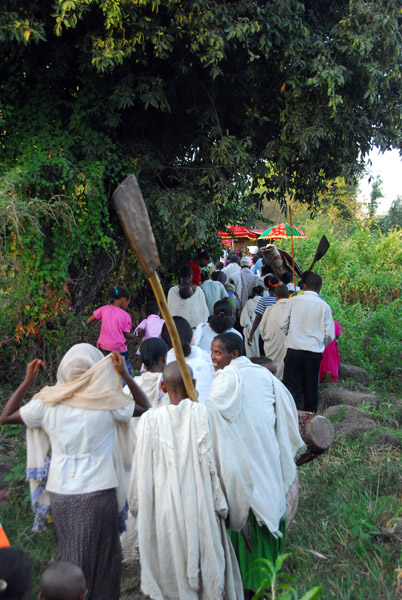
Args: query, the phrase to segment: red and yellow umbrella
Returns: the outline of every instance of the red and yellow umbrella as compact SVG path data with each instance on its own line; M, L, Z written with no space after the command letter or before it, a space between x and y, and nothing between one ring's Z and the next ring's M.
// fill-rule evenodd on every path
M260 235L259 235L258 239L290 239L293 235L293 238L303 238L307 239L308 237L301 229L295 226L291 226L288 224L281 223L281 224L272 226L267 229Z

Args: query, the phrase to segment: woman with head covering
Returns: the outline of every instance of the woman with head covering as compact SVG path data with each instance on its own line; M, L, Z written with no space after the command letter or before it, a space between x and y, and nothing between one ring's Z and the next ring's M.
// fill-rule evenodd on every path
M0 420L4 424L18 423L27 425L27 477L30 481L32 505L36 514L34 527L37 531L47 524L51 515L56 531L58 544L55 559L77 563L84 572L88 588L88 600L118 600L120 591L121 555L119 536L120 525L124 524L128 480L133 450L129 422L133 414L141 414L151 407L145 395L127 372L124 359L116 352L104 357L100 350L88 344L76 344L64 355L57 372L57 384L40 390L26 406L21 406L24 397L44 366L41 360L35 359L28 364L25 379L4 407ZM121 391L121 376L129 387L135 402Z
M241 338L242 338L241 334L235 329L233 328L232 307L229 301L227 300L221 300L215 303L213 313L209 318L207 323L202 323L198 325L194 333L193 344L205 351L209 354L211 350L211 345L212 341L217 334L228 332L235 333Z

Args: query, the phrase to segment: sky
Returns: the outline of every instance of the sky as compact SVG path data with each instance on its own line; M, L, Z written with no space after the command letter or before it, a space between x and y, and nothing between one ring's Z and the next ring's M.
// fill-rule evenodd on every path
M383 182L381 187L384 197L379 202L377 214L385 214L389 209L393 200L395 200L398 195L402 196L402 159L397 150L386 151L383 155L376 148L370 152L369 157L372 162L372 166L367 166L367 173L360 181L358 200L364 204L369 201L372 184L378 174ZM371 174L373 180L368 184L368 180Z

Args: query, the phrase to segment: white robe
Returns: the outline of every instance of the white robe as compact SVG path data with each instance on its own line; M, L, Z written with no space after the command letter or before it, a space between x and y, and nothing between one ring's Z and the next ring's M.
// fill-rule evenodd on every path
M276 304L271 306L266 309L260 324L260 332L261 336L264 341L264 351L266 356L275 362L277 369L276 376L282 381L284 369L284 361L287 350L285 346L286 335L280 326L285 319L289 312L289 304L288 299L279 299Z
M203 323L198 325L194 333L193 340L193 344L206 352L210 355L211 349L211 345L214 338L218 335L211 327L209 323ZM234 333L242 338L242 334L232 327L224 332L227 333Z
M253 364L247 357L237 357L227 366L217 372L207 402L215 406L227 422L231 424L232 431L239 441L239 447L246 450L254 490L250 508L252 509L258 522L264 523L273 535L280 536L279 525L286 512L286 496L296 477L295 457L305 445L299 434L297 410L293 398L283 384L264 367Z
M252 328L255 316L254 311L261 296L256 296L248 300L243 309L240 316L240 324L243 328L244 343L246 355L250 358L260 356L259 345L259 341L260 327L258 326L254 333L251 345L248 344L248 337Z
M231 515L230 526L240 529L247 518L251 489L247 463L241 463L242 453L236 451L236 442L220 415L212 410L210 419L207 407L186 399L179 404L149 410L141 419L138 431L138 442L133 464L129 495L130 510L138 516L139 545L141 561L141 591L155 600L241 600L243 596L241 579L233 549L227 535L224 520ZM220 461L236 455L236 473L227 464L224 482L219 479ZM213 437L217 440L216 462L213 450ZM230 450L223 447L229 443L233 444Z
M204 404L207 398L213 381L215 377L215 372L210 355L210 354L195 345L191 345L191 352L189 356L185 358L186 363L192 368L193 376L196 380L196 390L198 394L198 401ZM173 348L168 351L167 358L167 364L176 360L174 349Z
M252 273L252 272L249 268L245 267L240 269L242 270L233 273L229 276L229 280L234 283L239 301L239 309L240 313L248 300L253 288L256 284L257 279L258 281L258 276Z
M204 293L200 287L196 287L192 296L186 299L182 299L179 294L179 286L175 286L169 289L167 300L169 309L173 317L174 316L180 316L186 319L194 330L199 323L207 321L209 313Z

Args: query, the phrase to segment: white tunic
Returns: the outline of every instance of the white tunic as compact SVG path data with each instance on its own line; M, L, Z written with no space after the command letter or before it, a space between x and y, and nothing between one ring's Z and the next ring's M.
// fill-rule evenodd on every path
M279 325L287 318L289 311L289 299L279 299L277 303L267 308L260 323L260 332L261 336L264 341L264 351L266 356L275 362L277 369L276 376L282 381L284 369L284 361L287 350L285 346L286 335Z
M194 345L200 348L209 354L210 354L211 350L211 344L214 338L218 335L211 327L208 323L200 323L197 327L194 333L193 342ZM231 328L225 331L225 333L234 333L242 337L241 333L234 328Z
M247 357L238 357L223 369L217 372L207 402L213 404L219 411L226 421L230 423L234 434L239 442L239 447L246 449L250 472L254 487L251 507L258 521L264 523L274 535L278 535L280 521L286 512L286 495L296 476L296 466L293 458L304 445L299 433L297 412L293 398L283 384L265 368L254 364Z
M260 297L256 296L248 300L243 309L240 316L240 324L243 328L244 344L247 357L256 357L260 356L259 345L260 326L257 327L253 336L251 345L248 344L248 338L253 325L255 316L254 312Z
M229 513L233 513L233 521L240 529L247 517L249 500L246 493L252 490L242 474L248 471L246 463L241 465L241 452L238 458L234 446L226 455L234 457L239 468L238 472L226 477L226 499L213 450L211 428L223 427L223 431L215 431L215 438L222 441L229 437L225 432L226 425L218 414L213 415L210 425L207 407L186 399L178 405L169 405L148 411L141 419L138 430L138 442L133 464L129 495L130 510L138 516L138 533L141 564L141 590L155 600L242 600L243 593L240 575L232 547L228 539L224 521ZM238 475L242 480L243 490L238 489Z
M186 299L182 299L179 294L179 286L174 286L169 290L167 300L169 309L173 317L174 316L180 316L186 319L194 330L199 323L207 321L209 313L204 294L200 287L196 287L192 296Z
M48 491L63 494L81 494L118 487L119 483L113 460L116 426L118 422L129 422L133 414L134 404L130 403L122 408L110 411L100 410L88 410L76 408L60 403L53 406L46 405L39 399L33 399L20 409L21 417L28 428L42 428L48 435L51 445L51 458L49 472L46 487Z
M205 403L215 376L215 371L213 367L211 358L209 353L196 346L192 345L190 355L185 358L186 363L192 368L193 376L196 380L196 390L198 394L198 399L200 403ZM167 354L167 364L176 360L174 349L172 347Z

